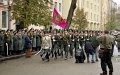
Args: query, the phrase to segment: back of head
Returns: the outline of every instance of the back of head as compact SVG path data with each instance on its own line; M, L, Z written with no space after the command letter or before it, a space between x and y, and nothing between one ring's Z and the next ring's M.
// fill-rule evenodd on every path
M109 34L109 31L107 30L104 31L105 34Z

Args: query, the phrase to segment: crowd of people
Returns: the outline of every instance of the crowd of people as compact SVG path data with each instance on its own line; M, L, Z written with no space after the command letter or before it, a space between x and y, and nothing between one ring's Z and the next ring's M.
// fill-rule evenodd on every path
M31 29L29 30L23 30L15 31L11 30L3 31L1 29L0 34L0 56L9 56L23 53L27 53L26 56L26 57L30 57L31 55L31 51L39 51L42 47L42 51L40 53L43 60L47 59L49 62L49 57L51 56L53 58L57 59L58 56L60 56L65 59L68 59L68 57L73 58L75 53L76 63L80 62L84 62L85 58L85 56L84 52L86 53L87 57L87 62L90 62L89 57L89 55L92 55L92 62L98 61L97 48L99 45L96 39L96 37L102 34L102 32L98 31L88 31L70 30L56 30L56 29L51 31L49 30L37 30ZM81 60L79 57L77 56L81 56ZM80 59L81 61L77 60Z
M94 63L98 61L98 55L101 60L101 67L103 71L104 72L100 74L103 75L107 75L107 74L106 68L107 64L110 70L110 74L108 75L112 75L113 69L111 58L113 56L113 52L115 43L116 40L117 42L118 52L120 52L120 35L116 38L112 35L110 35L108 31L103 32L101 31L83 31L68 29L70 30L56 30L58 29L52 30L41 30L29 29L31 30L24 29L26 30L21 30L17 31L9 30L6 31L0 30L0 57L5 56L17 55L19 54L26 53L26 58L31 57L31 52L34 51L39 51L39 53L42 59L42 61L49 61L50 59L51 58L58 59L58 57L60 57L66 60L69 58L71 58L75 57L75 63L84 63L84 62L87 57L87 63ZM91 61L89 60L91 54Z

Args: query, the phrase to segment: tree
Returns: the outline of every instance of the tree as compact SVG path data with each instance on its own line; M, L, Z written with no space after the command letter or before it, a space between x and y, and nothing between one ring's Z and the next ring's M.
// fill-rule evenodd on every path
M83 8L82 10L81 8L81 11L78 7L73 18L73 24L76 25L77 28L81 30L84 30L88 24L86 17L86 15Z
M12 15L12 19L14 19L20 22L21 28L23 28L27 27L32 24L35 25L51 25L52 24L51 21L51 14L50 9L48 5L50 1L48 0L13 0L12 7L11 5L12 11L11 9Z
M105 26L106 26L106 30L110 30L109 31L116 29L117 25L118 26L117 22L113 20L114 21L110 20L109 20Z
M72 19L74 12L74 11L76 7L77 0L72 0L71 3L71 4L68 15L67 20L67 24L66 29L70 29L69 28L71 24Z

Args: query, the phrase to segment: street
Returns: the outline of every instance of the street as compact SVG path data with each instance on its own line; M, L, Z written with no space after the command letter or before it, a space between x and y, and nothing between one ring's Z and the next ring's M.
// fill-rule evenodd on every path
M72 59L65 60L60 58L60 56L57 60L51 59L50 62L42 62L40 56L39 58L39 54L38 56L34 56L31 58L25 58L25 57L13 60L5 61L0 63L0 75L100 75L101 71L102 73L100 66L100 62L94 63L86 63L86 60L85 63L77 64L73 62L75 62L74 58ZM119 75L120 71L119 72L120 68L120 61L119 57L113 57L114 73L114 75ZM115 59L118 58L117 60Z

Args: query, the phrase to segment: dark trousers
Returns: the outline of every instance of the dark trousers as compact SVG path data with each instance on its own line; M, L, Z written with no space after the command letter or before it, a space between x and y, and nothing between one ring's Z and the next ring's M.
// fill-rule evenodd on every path
M111 54L106 54L106 56L102 57L101 60L101 67L104 74L107 74L107 65L109 69L109 74L112 74L113 70L113 65L111 59Z
M72 45L70 45L69 52L70 52L70 56L74 57L73 56L73 52L74 46Z
M64 45L65 57L66 58L68 58L68 53L69 51L68 48L69 50L68 46L69 45Z
M114 43L112 46L111 52L111 56L113 56L114 48Z
M52 53L52 57L56 56L55 57L55 59L57 59L58 49L58 45L56 43L55 46L54 44L51 52Z

